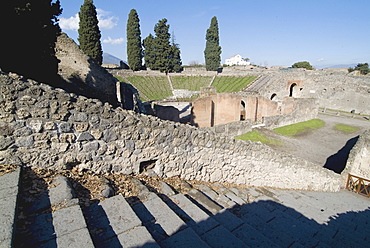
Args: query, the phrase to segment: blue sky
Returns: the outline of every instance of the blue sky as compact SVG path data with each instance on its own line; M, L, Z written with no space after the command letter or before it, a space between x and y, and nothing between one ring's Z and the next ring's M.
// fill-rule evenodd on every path
M210 0L135 0L94 0L94 4L98 10L102 40L103 50L123 60L127 60L126 51L126 26L128 15L131 9L137 9L140 20L142 39L154 32L154 26L161 19L166 18L170 27L170 32L174 32L176 41L180 46L182 62L188 65L192 60L204 64L205 33L213 16L217 17L219 25L222 64L228 58L238 53L258 65L271 66L283 65L290 66L297 61L308 61L318 68L329 65L370 62L370 0L364 0L278 0L232 0L228 1ZM76 16L84 0L60 0L63 12L59 19L62 30L77 42L77 23Z

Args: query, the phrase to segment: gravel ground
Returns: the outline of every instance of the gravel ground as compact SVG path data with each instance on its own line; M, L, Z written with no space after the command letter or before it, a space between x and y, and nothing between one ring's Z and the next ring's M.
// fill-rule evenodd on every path
M356 142L358 135L362 134L365 130L370 129L370 121L363 118L361 119L350 118L345 116L334 116L320 113L318 118L325 122L325 126L316 130L313 130L294 138L280 135L275 133L271 130L263 129L258 130L269 137L279 140L285 144L281 146L273 146L274 149L286 152L296 156L332 169L340 171L340 167L344 166L350 150ZM336 124L344 124L359 128L358 131L349 134L333 129Z

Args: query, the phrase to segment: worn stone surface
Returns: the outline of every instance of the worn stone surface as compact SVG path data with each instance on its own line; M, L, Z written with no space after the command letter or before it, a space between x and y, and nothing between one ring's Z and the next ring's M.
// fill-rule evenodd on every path
M67 178L63 176L58 176L53 180L52 184L53 182L54 187L49 189L50 201L51 204L53 205L64 202L67 202L73 199L74 196L73 191Z
M18 192L18 185L20 174L20 166L13 172L5 174L0 177L0 224L1 222L0 229L0 247L11 247L13 239L14 233L15 221L16 211Z

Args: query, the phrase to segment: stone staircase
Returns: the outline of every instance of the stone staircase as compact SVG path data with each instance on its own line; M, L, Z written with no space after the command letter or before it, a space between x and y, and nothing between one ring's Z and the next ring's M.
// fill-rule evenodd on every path
M194 247L364 247L368 247L370 240L370 200L348 191L333 193L274 189L270 188L251 188L227 187L217 183L192 185L182 180L182 189L180 193L163 181L159 181L159 189L150 188L137 178L130 179L138 194L127 199L120 194L86 205L80 199L76 198L69 179L63 176L54 177L49 188L42 192L36 200L25 197L20 199L19 194L23 190L19 182L21 170L19 166L15 171L0 176L1 208L0 247Z
M244 89L241 91L246 92L256 92L258 93L260 89L261 89L267 86L271 81L273 77L271 76L260 76L257 78L250 84Z

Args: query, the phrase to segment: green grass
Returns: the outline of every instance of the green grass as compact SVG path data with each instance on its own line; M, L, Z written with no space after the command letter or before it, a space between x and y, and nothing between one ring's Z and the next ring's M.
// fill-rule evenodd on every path
M260 141L261 143L275 145L282 145L283 143L277 140L269 138L266 136L262 134L257 131L253 130L254 131L251 131L241 135L235 137L235 139L255 141Z
M127 78L134 87L138 89L140 95L140 99L145 102L145 101L158 100L166 99L167 97L172 96L172 93L170 85L166 76L132 76ZM253 77L216 77L212 85L216 87L218 93L227 93L238 92L252 82L256 77L252 76ZM212 76L171 76L172 85L174 89L186 89L192 91L200 91L200 87L205 87L209 85L212 79ZM117 79L124 82L128 81L121 77L116 76ZM190 99L180 99L183 100L194 100L199 96L195 96Z
M167 79L167 77L163 76L131 76L133 77L128 77L128 80L138 89L140 93L144 94L144 96L140 96L142 100L160 100L165 99L170 96L172 95L172 93L170 85Z
M212 84L212 86L216 86L217 93L228 93L237 92L241 90L247 86L249 84L257 77L253 76L250 76L252 77L216 77Z
M313 119L311 120L294 124L281 127L277 128L274 129L275 132L282 135L294 137L294 136L298 136L307 132L310 130L317 129L323 127L326 123L321 120L317 119Z
M186 89L192 91L200 91L200 87L205 87L209 85L212 79L212 77L208 76L195 76L197 77L191 76L172 76L171 78L172 84L174 89Z
M352 133L358 131L358 128L351 126L343 124L338 124L334 126L333 129L346 133Z

